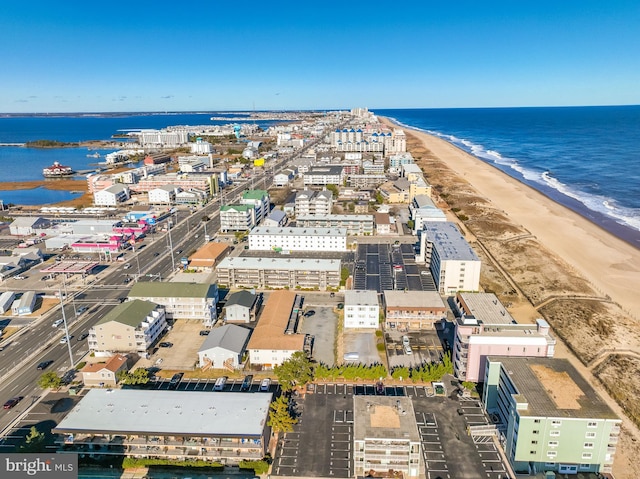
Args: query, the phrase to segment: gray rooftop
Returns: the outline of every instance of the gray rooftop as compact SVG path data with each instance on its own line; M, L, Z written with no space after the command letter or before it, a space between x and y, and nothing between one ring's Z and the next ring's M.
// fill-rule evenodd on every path
M463 237L454 223L450 222L443 222L429 221L424 223L422 233L427 235L428 241L433 243L441 260L476 261L480 261L478 257L467 241Z
M432 291L400 291L383 290L385 307L408 307L431 308L445 308L445 305L439 293Z
M478 323L489 324L512 324L516 322L499 300L494 293L459 293L458 295L463 306L463 314L470 316L476 319Z
M199 350L199 352L205 351L209 349L219 347L239 354L243 351L251 333L249 329L236 325L228 324L223 326L212 329Z
M227 257L218 264L217 269L252 269L256 270L263 269L273 270L306 271L320 271L339 272L341 264L340 260L324 259L300 259L256 257Z
M353 397L354 409L354 437L355 441L370 439L391 439L420 442L420 436L418 432L413 405L411 399L407 397L362 396L356 395Z
M272 393L256 393L150 390L120 389L91 389L62 421L56 426L56 432L67 433L92 433L178 435L202 437L224 436L231 437L261 436L267 418L272 397Z
M486 360L501 363L502 369L506 372L516 388L519 402L528 402L528 408L517 410L521 416L559 417L578 418L618 419L618 417L593 388L568 360L557 358L532 358L491 356ZM568 395L573 394L578 404L578 408L568 408L558 407L558 401L551 398L554 393L558 395L565 404ZM534 370L543 371L541 376L550 378L541 380Z
M343 170L343 166L315 166L310 168L310 170L304 175L312 175L310 176L317 175L321 176L328 175L341 175Z
M433 201L430 196L419 194L421 195L416 195L414 198L414 202L417 208L429 208L427 209L437 208L437 207Z
M231 293L226 301L226 307L234 305L240 305L248 308L252 307L256 300L256 294L246 290L243 290Z
M336 214L330 214L326 215L302 215L295 218L299 221L337 221L368 222L373 222L373 215L358 215Z
M379 306L378 295L376 291L363 290L346 290L344 298L344 305L347 306L361 305L365 306Z

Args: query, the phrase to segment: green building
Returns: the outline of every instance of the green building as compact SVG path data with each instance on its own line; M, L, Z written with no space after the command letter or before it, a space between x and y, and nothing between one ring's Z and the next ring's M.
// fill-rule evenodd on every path
M549 358L488 357L484 379L483 402L486 412L496 421L504 450L515 472L524 474L551 471L564 474L575 474L579 472L611 472L616 448L619 438L621 421L591 386L566 359Z

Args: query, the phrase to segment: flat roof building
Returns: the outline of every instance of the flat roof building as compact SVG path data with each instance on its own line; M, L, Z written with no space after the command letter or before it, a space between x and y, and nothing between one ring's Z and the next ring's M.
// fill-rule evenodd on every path
M91 389L52 432L61 436L59 453L81 453L89 455L110 455L132 457L165 459L219 461L224 464L235 465L244 460L261 460L267 451L271 431L267 423L272 394L264 392L253 393L119 389Z
M296 216L297 226L310 227L339 228L346 228L348 235L374 235L374 219L373 215L354 215L331 214L323 216L315 215Z
M344 298L344 328L369 328L378 329L380 326L380 309L377 292L364 290L346 290Z
M432 291L400 291L386 290L382 292L385 310L385 329L403 331L432 329L446 317L447 308L439 293Z
M249 234L249 249L261 251L347 251L347 230L344 228L324 228L286 227L282 228L264 227L254 227Z

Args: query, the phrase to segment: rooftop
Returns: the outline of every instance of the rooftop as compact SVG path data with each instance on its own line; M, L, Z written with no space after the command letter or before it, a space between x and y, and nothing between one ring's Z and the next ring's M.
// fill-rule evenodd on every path
M378 299L378 295L376 291L360 290L346 290L344 298L344 305L347 306L362 305L375 306L379 306Z
M336 214L330 214L328 215L303 215L295 217L299 221L342 221L365 222L373 222L373 215L358 215Z
M340 260L326 259L303 259L255 257L227 257L220 262L217 266L218 270L223 269L265 269L278 270L301 271L320 271L339 272L341 264Z
M431 291L398 291L386 290L383 292L385 307L402 307L425 308L445 308L445 305L439 293Z
M517 322L514 319L498 299L493 293L461 293L457 293L457 299L462 308L462 314L471 320L475 319L477 323L490 324L513 324Z
M269 196L267 191L265 190L246 190L242 195L242 199L249 200L261 200L264 198Z
M347 236L347 229L343 228L299 227L283 227L279 228L269 227L254 227L248 236L264 235L283 236Z
M208 266L213 267L218 259L228 251L229 247L227 244L215 242L208 242L189 257L190 266Z
M442 222L430 221L424 223L422 233L426 235L428 241L433 243L440 257L441 261L449 260L468 261L480 261L475 252L461 234L455 224L451 222Z
M343 171L343 166L315 166L310 168L310 170L304 175L341 175Z
M82 368L81 372L85 373L95 373L100 371L106 369L112 372L118 371L127 361L127 357L123 355L118 354L111 357L105 362L90 363L86 365Z
M132 288L129 294L129 298L142 297L159 297L168 298L172 297L193 298L213 298L216 296L215 291L217 287L215 284L210 284L178 282L164 283L166 282L137 282Z
M228 296L225 307L236 305L240 305L248 308L252 307L256 300L256 294L246 290L242 290L233 293Z
M403 440L420 443L420 437L416 423L414 409L411 399L407 397L363 396L354 395L353 399L354 405L354 437L355 441L362 440L378 439Z
M273 291L269 295L250 340L247 349L256 350L262 349L277 350L303 350L305 335L301 334L285 334L297 294L291 291Z
M139 326L142 321L155 310L159 306L155 303L136 299L131 301L127 301L118 305L111 310L95 324L98 325L115 321L135 328Z
M261 435L268 417L269 408L272 397L272 393L252 393L151 390L121 389L91 389L59 424L55 429L57 433L88 433L164 435L245 437Z
M252 330L236 325L228 324L223 326L218 327L211 330L204 342L200 347L199 352L205 351L212 348L220 347L239 354L243 351Z
M527 409L518 409L520 416L618 419L617 416L592 387L578 372L568 360L556 358L522 358L493 356L486 359L492 362L500 362L502 369L512 381L517 391L518 401L528 403Z

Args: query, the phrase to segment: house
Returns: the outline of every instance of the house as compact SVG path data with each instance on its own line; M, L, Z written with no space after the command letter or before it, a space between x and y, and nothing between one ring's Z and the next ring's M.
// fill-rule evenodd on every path
M455 331L452 352L452 359L454 366L454 373L461 381L480 382L484 376L486 358L490 356L554 357L556 340L551 336L549 323L539 318L534 324L526 323L517 323L493 293L466 293L458 292L455 297Z
M208 242L189 257L189 268L201 272L213 272L216 265L229 253L229 247L227 244L214 242Z
M241 322L248 323L254 320L259 309L262 303L262 294L257 295L254 291L242 290L230 294L226 301L224 320L226 322Z
M287 216L285 212L281 210L275 209L262 221L262 226L267 227L279 227L284 226L287 222Z
M283 187L289 185L292 180L294 179L294 175L292 170L284 170L274 175L273 182L276 187Z
M46 229L51 228L51 222L47 219L39 217L25 216L20 216L10 223L9 228L10 234L14 236L28 236L41 234Z
M12 314L17 316L28 315L32 313L36 304L37 297L35 291L28 291L24 292L20 298L13 301L11 308Z
M383 297L385 309L385 329L390 330L394 329L403 331L432 329L446 317L447 308L439 293L430 291L398 291L384 290Z
M376 234L383 235L395 233L395 228L392 228L392 225L389 213L382 213L378 212L374 214L376 229Z
M482 383L482 404L487 414L493 418L502 441L505 456L516 474L536 475L550 471L560 474L594 473L598 475L611 472L617 445L620 440L621 420L609 406L568 360L553 358L524 358L489 356Z
M420 251L415 260L425 262L429 267L435 283L440 293L448 295L454 294L458 291L479 291L481 261L475 252L459 231L454 222L428 221L423 223L423 228L420 232Z
M419 433L412 401L407 397L366 396L353 395L353 435L354 477L367 477L371 471L385 474L391 471L401 473L391 476L412 479L428 477L425 473L425 467L421 444L421 437Z
M103 387L116 386L118 382L118 373L121 371L128 371L128 358L124 355L116 354L108 359L106 362L99 362L86 364L80 371L82 376L82 380L85 386L96 386Z
M163 185L156 188L149 190L148 195L148 200L149 204L165 204L169 205L175 203L176 196L180 189L179 187L172 185Z
M119 203L127 201L130 197L130 192L129 187L123 184L115 184L104 189L94 193L94 205L99 206L117 206Z
M378 329L380 325L380 309L378 301L378 295L376 291L356 290L346 290L344 298L344 328L369 328Z
M254 366L259 366L265 369L271 369L289 359L295 351L304 351L306 336L302 334L295 334L295 327L301 308L301 297L292 291L275 291L270 293L247 347L249 352L250 364Z
M166 312L167 319L200 319L206 327L212 325L216 317L216 307L219 297L217 284L208 284L177 282L137 282L129 292L129 299L137 299L154 302L163 306Z
M239 369L242 363L242 357L250 335L252 330L232 324L228 324L212 329L198 351L199 365L203 370L211 368L233 370Z
M268 451L271 429L268 425L272 393L219 392L125 389L111 389L91 389L52 431L58 438L61 452L82 453L89 457L101 456L112 450L125 457L154 458L173 460L190 460L196 457L200 460L220 462L227 465L237 465L244 460L261 460Z
M143 357L147 357L147 352L167 328L165 310L157 304L152 302L134 299L118 305L102 317L89 331L88 345L90 350L97 356L110 356L115 353L136 353Z

